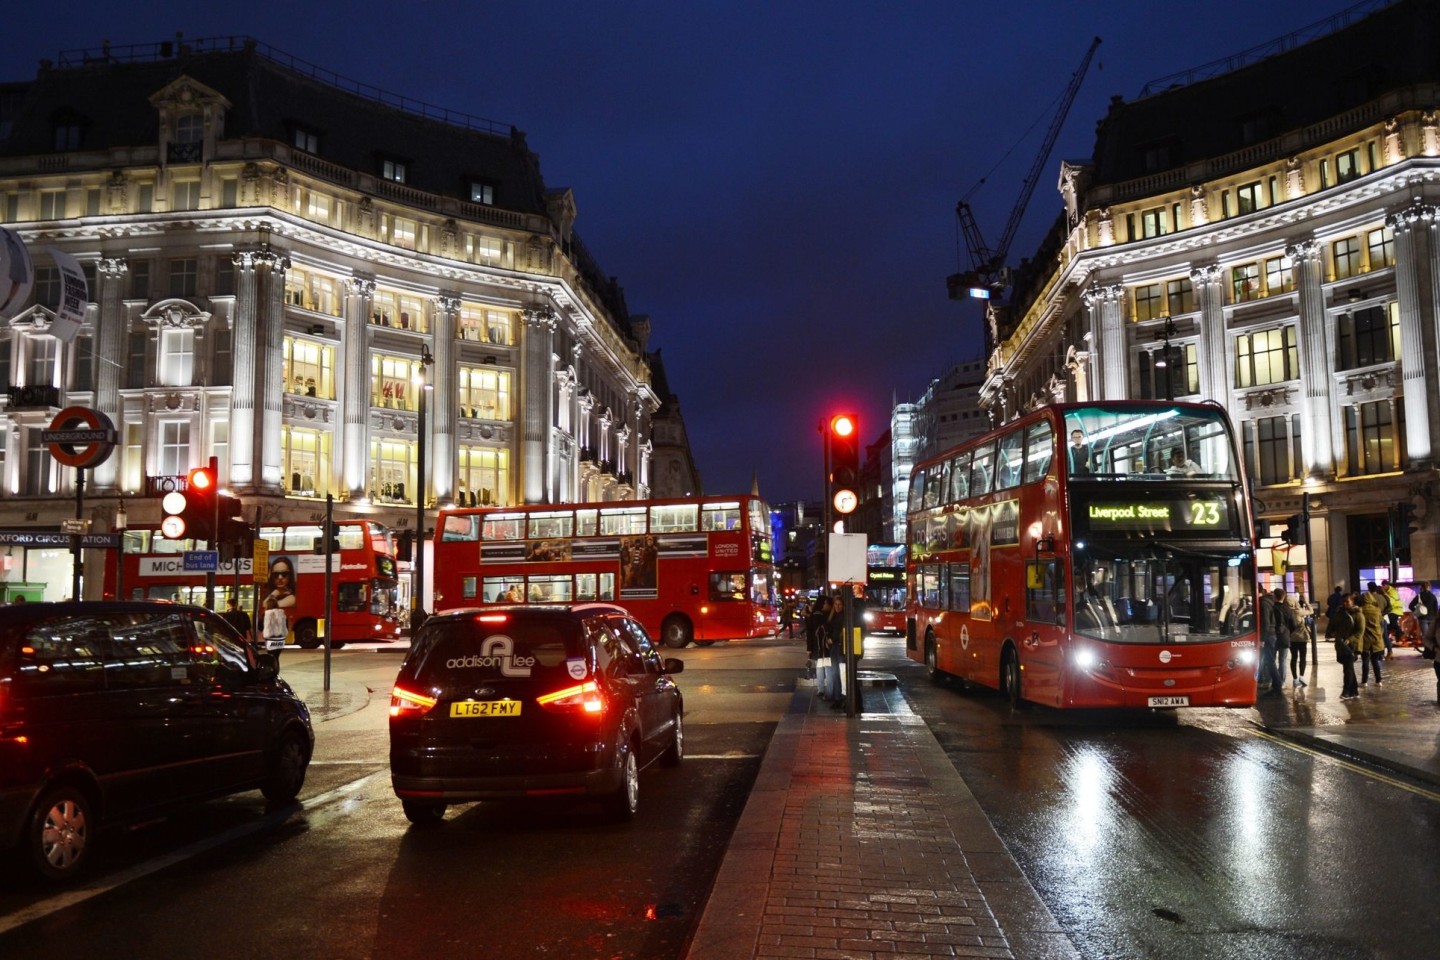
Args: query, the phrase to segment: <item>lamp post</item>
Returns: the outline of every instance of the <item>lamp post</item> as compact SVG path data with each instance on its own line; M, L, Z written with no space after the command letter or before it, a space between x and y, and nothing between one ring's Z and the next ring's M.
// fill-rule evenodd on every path
M128 524L128 518L123 498L119 500L114 519L114 529L119 538L116 550L116 600L124 600L123 580L124 570L124 544L125 534Z
M423 609L424 562L424 548L426 475L427 393L431 388L427 370L434 362L427 345L422 345L422 353L415 381L418 388L417 445L417 472L415 489L416 507L416 518L415 545L413 557L412 606L411 623L413 632L419 612Z
M1165 399L1169 401L1174 400L1173 381L1169 365L1171 346L1171 339L1175 333L1175 326L1172 318L1167 317L1162 332L1155 334L1156 339L1162 339L1163 343L1159 357L1154 364L1156 371L1163 371Z

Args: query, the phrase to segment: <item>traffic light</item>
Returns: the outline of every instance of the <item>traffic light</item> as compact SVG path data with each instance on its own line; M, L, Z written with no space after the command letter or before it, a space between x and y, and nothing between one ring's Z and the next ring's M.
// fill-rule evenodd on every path
M220 492L217 496L218 526L215 533L217 542L240 545L248 550L252 543L253 533L250 525L243 520L242 515L243 504L236 495Z
M190 539L216 542L216 519L219 496L217 471L213 460L209 466L195 468L190 471L187 478L184 509L181 515L184 525L183 535Z
M858 505L860 460L859 455L859 429L858 418L853 414L843 413L831 417L827 435L829 454L829 486L827 493L831 508L839 515L844 516L853 512Z
M1290 545L1302 545L1306 543L1306 526L1302 513L1288 516L1285 521L1287 528L1284 538Z

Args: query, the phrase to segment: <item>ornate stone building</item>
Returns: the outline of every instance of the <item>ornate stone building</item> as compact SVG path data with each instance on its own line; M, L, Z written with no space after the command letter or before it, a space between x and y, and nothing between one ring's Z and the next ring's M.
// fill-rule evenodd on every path
M1438 576L1435 446L1440 430L1440 179L1440 15L1433 1L1401 0L1354 21L1340 17L1318 38L1286 38L1209 68L1159 80L1132 102L1115 101L1099 125L1092 161L1062 164L1059 186L1066 210L1017 281L1009 301L990 311L999 346L989 360L983 402L1001 421L1042 402L1097 398L1179 398L1220 402L1232 413L1255 491L1258 516L1273 523L1261 547L1277 546L1287 520L1310 508L1309 548L1289 550L1289 572L1272 566L1265 581L1323 596L1336 581L1356 586L1408 552L1415 578ZM1262 569L1274 557L1261 549Z
M90 405L109 415L121 435L117 454L92 472L86 502L101 531L124 496L132 525L159 518L157 502L143 498L148 478L180 474L216 455L223 483L272 520L314 520L331 494L343 515L369 517L399 530L413 525L417 506L634 499L650 491L651 421L662 401L651 385L648 319L629 315L621 288L600 270L576 234L577 203L569 189L549 189L522 132L348 82L248 39L102 49L43 66L34 80L0 85L0 218L33 252L37 276L31 300L0 328L0 365L12 390L0 409L0 493L15 521L53 530L72 508L74 471L58 469L38 440L58 405ZM91 293L84 328L71 344L50 334L61 277L44 251L51 246L77 257L88 271ZM417 471L422 382L428 382L427 473Z

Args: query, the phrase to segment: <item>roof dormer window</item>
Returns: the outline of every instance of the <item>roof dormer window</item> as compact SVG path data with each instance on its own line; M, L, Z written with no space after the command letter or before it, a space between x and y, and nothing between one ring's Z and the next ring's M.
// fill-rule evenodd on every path
M405 162L390 158L383 158L381 162L381 175L384 179L399 183L405 183L407 178L407 167Z

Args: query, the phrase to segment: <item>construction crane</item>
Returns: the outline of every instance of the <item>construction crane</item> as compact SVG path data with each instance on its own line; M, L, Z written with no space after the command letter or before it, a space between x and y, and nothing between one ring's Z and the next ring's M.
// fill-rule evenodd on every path
M976 297L987 299L1007 286L1006 257L1037 184L1039 176L1050 155L1071 106L1101 40L1095 36L1070 80L1037 155L1022 185L1021 193L1014 207L998 244L993 250L985 243L968 202L964 198L958 202L956 211L962 233L971 258L971 270L949 276L946 282L950 299L955 300Z

